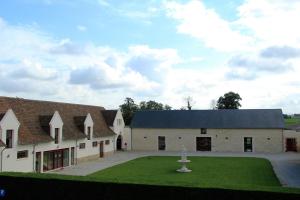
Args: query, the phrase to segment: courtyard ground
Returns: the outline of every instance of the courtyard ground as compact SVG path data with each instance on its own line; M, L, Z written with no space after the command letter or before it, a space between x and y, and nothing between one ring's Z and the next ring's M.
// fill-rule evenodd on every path
M228 153L206 152L191 152L187 154L190 156L206 156L215 157L213 156L222 157L253 157L264 158L268 159L271 163L273 167L275 173L283 186L292 187L296 187L300 188L300 154L296 153L267 154L249 153ZM134 159L147 156L179 156L179 152L149 152L131 151L126 152L117 152L112 156L101 159L94 161L80 164L52 172L50 173L69 175L81 176L85 176L96 172L116 165L121 164Z

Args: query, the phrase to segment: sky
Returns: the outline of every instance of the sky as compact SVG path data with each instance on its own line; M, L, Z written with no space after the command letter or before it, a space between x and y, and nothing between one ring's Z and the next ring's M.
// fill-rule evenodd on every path
M154 100L171 106L176 110L185 105L184 99L190 95L193 99L193 109L210 109L212 102L227 92L232 91L240 94L242 109L265 108L282 108L284 113L300 113L300 0L180 0L176 1L162 0L29 0L10 0L1 2L0 11L0 96L6 96L104 106L108 109L117 109L127 96L133 98L136 102Z

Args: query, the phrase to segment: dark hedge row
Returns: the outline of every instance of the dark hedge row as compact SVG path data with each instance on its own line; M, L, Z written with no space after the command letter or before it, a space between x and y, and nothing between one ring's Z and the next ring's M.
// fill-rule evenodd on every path
M262 200L274 200L278 199L283 200L300 200L300 195L298 194L279 193L265 192L245 191L221 189L212 189L190 188L183 187L163 186L140 185L91 182L69 181L64 180L42 179L38 179L15 177L0 176L0 189L4 189L6 192L5 197L0 199L39 199L44 200L49 199L53 200L68 199L99 199L103 200L128 199L132 200L137 199L141 200L148 199L158 200L159 199L169 199L176 200L174 199L187 200L189 199L194 200L198 199L205 200L212 200L216 199L245 200L255 199Z

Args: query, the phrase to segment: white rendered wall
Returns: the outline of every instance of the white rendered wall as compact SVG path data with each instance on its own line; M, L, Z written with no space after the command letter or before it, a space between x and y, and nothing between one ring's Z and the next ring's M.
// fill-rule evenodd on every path
M50 122L50 134L54 139L54 134L55 128L60 128L59 144L57 144L53 141L46 143L41 143L34 145L18 145L17 141L18 137L18 129L20 124L11 109L5 115L0 122L0 135L3 142L7 141L6 140L6 130L13 129L13 148L7 149L0 147L0 152L2 151L3 158L0 154L0 165L3 159L2 167L2 171L29 172L35 171L35 158L36 152L41 152L41 169L43 165L43 151L49 151L69 148L69 166L71 163L71 147L75 147L76 147L76 140L69 140L63 141L62 131L63 123L60 116L58 112L55 112ZM82 158L95 155L99 155L99 145L100 141L103 141L104 147L104 153L113 152L114 148L114 136L109 137L93 138L93 128L91 128L91 140L84 139L78 140L77 144L77 149L75 148L75 158ZM17 151L28 150L28 157L26 158L17 159ZM92 119L87 117L85 124L92 127L93 124ZM79 143L85 142L85 149L79 149ZM98 144L97 147L92 147L92 142L97 140ZM110 143L107 145L105 144L105 140L110 140Z
M122 149L126 147L124 145L125 143L123 137L124 139L124 129L125 125L122 114L121 110L119 109L117 112L116 116L113 123L113 127L110 127L116 134L114 141L114 148L116 151L117 147L117 139L120 134L122 137ZM121 124L117 124L119 118L121 120Z

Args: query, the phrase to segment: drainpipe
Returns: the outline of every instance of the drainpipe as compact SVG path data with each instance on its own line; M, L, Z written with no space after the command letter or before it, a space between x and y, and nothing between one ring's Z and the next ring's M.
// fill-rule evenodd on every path
M77 147L78 141L77 137L77 133L76 132L76 137L75 150L77 151L73 152L76 154L75 159L75 165L79 164L78 163L78 159L77 152L78 154L77 150L78 151Z
M2 151L1 149L1 167L0 172L4 171L3 170L2 167L3 169L3 153L5 149L6 151L6 145Z
M132 136L132 128L133 127L129 126L130 131L131 145L131 151L133 151L133 146L132 139L133 141Z
M36 168L35 163L35 149L36 143L33 143L33 149L32 153L33 157L33 172L35 172L35 166Z

